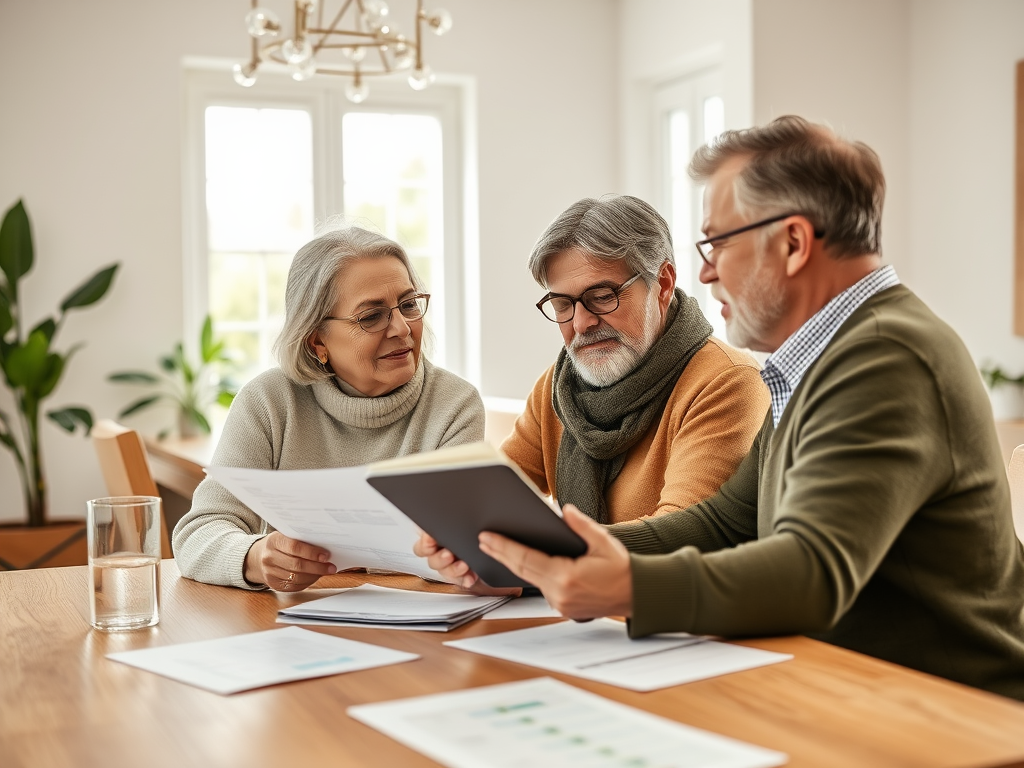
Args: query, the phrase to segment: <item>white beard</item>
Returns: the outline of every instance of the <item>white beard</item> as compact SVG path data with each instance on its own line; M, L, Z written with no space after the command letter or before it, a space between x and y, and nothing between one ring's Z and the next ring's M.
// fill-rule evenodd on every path
M657 301L658 293L652 290L645 308L643 335L639 338L632 338L605 324L583 334L576 335L566 349L570 360L581 378L591 386L606 387L615 383L633 371L658 337L659 327L659 317ZM611 338L619 343L610 349L588 350L580 351L580 347Z

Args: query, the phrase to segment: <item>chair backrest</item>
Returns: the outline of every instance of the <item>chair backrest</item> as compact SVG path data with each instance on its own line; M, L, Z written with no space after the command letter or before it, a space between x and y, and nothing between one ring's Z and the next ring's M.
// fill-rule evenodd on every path
M1020 445L1014 449L1009 463L1008 470L1013 518L1016 531L1018 538L1024 541L1024 445Z
M91 432L93 442L108 491L111 496L160 496L159 491L152 475L144 445L138 432L106 418L97 422ZM161 549L163 558L173 557L165 521L161 519Z

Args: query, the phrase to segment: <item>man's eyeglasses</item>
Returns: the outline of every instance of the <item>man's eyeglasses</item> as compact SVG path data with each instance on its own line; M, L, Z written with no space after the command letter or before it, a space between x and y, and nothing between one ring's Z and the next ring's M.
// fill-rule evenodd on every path
M403 317L408 321L421 320L427 310L430 294L416 294L404 299L397 305L391 308L375 307L348 317L339 317L329 316L323 319L343 321L358 324L363 331L370 333L377 333L383 331L390 326L393 310L398 309Z
M768 225L799 214L795 213L788 213L760 221L696 242L697 249L705 263L712 267L715 267L716 257L714 252L715 244L742 233ZM824 236L824 232L815 228L814 233L815 238L820 238Z
M585 308L594 315L604 315L613 312L619 307L620 295L624 291L642 275L638 273L620 285L599 285L589 288L581 294L575 297L561 294L548 293L536 306L548 320L561 324L573 320L577 303L582 303Z

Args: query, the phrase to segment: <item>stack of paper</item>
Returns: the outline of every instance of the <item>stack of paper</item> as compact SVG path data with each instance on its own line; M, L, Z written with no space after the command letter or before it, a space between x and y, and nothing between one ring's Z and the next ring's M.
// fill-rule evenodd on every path
M311 601L280 610L278 622L298 624L329 624L335 626L357 626L396 629L410 629L436 631L448 631L476 618L508 601L508 596L485 597L459 594L449 594L393 589L367 584L321 599Z

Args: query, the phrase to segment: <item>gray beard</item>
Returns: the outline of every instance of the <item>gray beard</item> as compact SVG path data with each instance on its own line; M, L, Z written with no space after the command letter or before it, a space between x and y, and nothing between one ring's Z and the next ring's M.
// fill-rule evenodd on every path
M646 305L643 337L636 339L630 338L608 325L600 326L583 334L577 335L566 348L567 354L580 378L590 386L607 387L617 382L633 371L653 344L658 334L656 293ZM594 350L579 354L579 347L609 339L615 340L620 343L610 350Z

